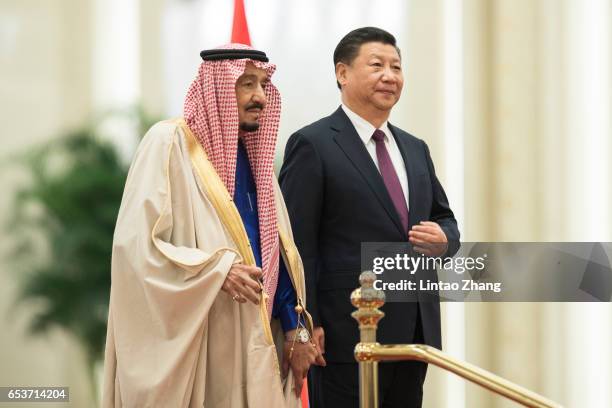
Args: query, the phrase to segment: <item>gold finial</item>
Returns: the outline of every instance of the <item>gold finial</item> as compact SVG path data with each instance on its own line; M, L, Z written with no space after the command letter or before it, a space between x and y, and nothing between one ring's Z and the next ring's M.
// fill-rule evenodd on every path
M378 322L385 314L378 309L385 303L385 295L383 291L374 288L374 283L377 278L373 272L369 271L361 272L359 279L361 287L354 290L351 295L351 303L358 309L351 314L359 323L361 329L367 329L368 334L362 331L362 341L366 341L366 337L370 341L375 341L375 332ZM369 331L373 328L373 332Z
M378 290L373 287L374 283L377 279L376 274L370 271L363 271L360 276L359 279L361 286L352 292L351 297L351 301L354 306L358 308L379 308L385 303L385 295L382 290Z

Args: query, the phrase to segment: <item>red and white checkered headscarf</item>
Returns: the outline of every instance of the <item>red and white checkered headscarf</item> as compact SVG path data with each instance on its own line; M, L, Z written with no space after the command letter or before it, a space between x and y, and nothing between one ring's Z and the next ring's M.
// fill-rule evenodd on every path
M184 105L184 118L189 127L199 140L230 195L234 196L239 126L238 106L235 86L238 78L243 74L247 62L251 62L258 68L265 70L269 79L277 68L274 64L248 59L204 60L199 69L198 75L190 87ZM259 120L259 130L244 134L243 141L248 155L256 186L259 222L262 264L265 291L268 295L268 311L271 315L274 295L277 287L279 268L279 241L273 183L274 174L273 165L281 107L281 97L276 87L269 80L264 90L267 102ZM223 49L253 49L243 44L229 44L218 48Z

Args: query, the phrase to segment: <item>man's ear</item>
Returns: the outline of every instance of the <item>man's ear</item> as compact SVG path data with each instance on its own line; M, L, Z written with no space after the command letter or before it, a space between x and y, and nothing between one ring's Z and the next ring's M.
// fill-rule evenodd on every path
M347 72L348 68L346 64L342 62L338 62L335 67L336 78L338 83L343 87L347 82Z

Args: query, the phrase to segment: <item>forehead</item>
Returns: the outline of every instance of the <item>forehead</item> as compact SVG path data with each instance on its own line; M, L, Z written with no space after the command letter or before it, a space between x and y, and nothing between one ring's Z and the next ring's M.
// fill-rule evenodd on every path
M364 58L366 59L376 57L388 59L393 60L400 60L400 57L398 53L396 48L392 45L379 42L368 42L363 44L362 44L359 50L358 58Z
M244 73L239 77L241 78L246 77L250 77L254 76L261 80L266 78L267 77L267 73L264 69L258 68L251 62L250 61L246 63Z

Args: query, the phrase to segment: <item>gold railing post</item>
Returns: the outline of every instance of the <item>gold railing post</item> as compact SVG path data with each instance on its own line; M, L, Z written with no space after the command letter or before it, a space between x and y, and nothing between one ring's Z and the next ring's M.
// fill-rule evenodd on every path
M356 350L363 350L378 344L376 341L376 334L378 322L385 314L378 309L384 304L385 298L384 291L376 290L373 286L376 276L372 271L366 271L361 274L359 279L361 287L354 290L351 295L351 303L359 309L351 314L359 322L360 336L360 343L356 346ZM377 361L358 359L359 363L359 376L360 408L378 408L378 372Z
M360 342L355 347L355 356L359 364L359 380L360 408L378 408L378 361L392 361L413 360L435 365L443 369L475 383L497 394L501 395L527 407L536 408L562 408L561 405L527 389L517 385L485 370L465 362L454 359L437 349L426 345L416 344L380 345L376 340L376 334L378 322L385 314L378 309L385 303L385 296L383 291L377 290L373 287L376 276L373 272L367 271L361 274L359 279L361 286L352 292L351 297L352 304L359 309L351 314L359 322L360 336Z

